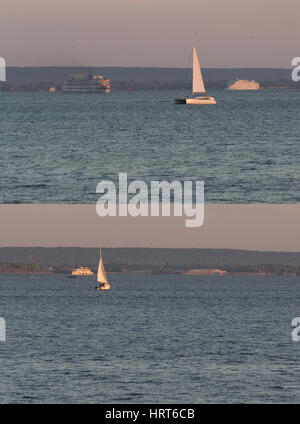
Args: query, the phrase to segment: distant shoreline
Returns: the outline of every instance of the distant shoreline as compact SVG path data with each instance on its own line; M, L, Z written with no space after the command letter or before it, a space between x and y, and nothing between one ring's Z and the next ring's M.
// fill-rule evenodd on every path
M14 91L42 92L49 91L49 88L54 86L59 93L64 82L71 74L92 73L95 75L101 75L110 79L112 91L125 90L125 91L138 90L177 90L183 88L183 81L185 81L184 88L188 90L191 88L191 69L186 72L186 68L137 67L125 67L119 66L111 67L63 66L59 67L55 66L34 67L36 66L21 67L7 66L7 82L1 90L9 92L12 87ZM286 68L202 68L203 76L207 90L226 88L229 82L235 80L235 78L253 80L259 82L262 88L300 88L300 83L292 82L291 73L292 69Z
M111 81L111 92L118 92L163 91L174 91L183 90L184 92L191 91L191 84L186 84L184 88L181 88L183 82L162 82L158 83L154 81L148 81L141 83L137 82ZM52 95L58 94L71 95L78 95L78 93L63 93L62 88L62 83L42 82L34 81L30 83L19 85L6 84L0 85L0 93L39 93L43 94L48 93ZM233 91L246 93L250 91L253 92L268 90L295 90L300 89L300 84L290 80L286 80L277 84L269 81L258 81L261 87L257 90L228 90L231 92ZM227 91L227 87L230 81L216 81L206 83L207 90ZM97 95L106 96L109 94L101 93L80 93L80 95ZM50 93L50 92L54 87L54 92Z
M268 276L283 276L300 277L300 273L290 272L277 273L275 272L249 272L233 271L229 272L225 271L221 272L216 272L210 269L203 269L201 270L193 270L199 272L189 272L181 270L175 271L157 270L153 271L145 270L132 271L114 272L105 272L109 275L135 275L139 274L144 275L170 275L193 276L219 276L220 278L224 276L262 276L260 277ZM32 272L26 271L22 272L18 271L4 272L0 272L0 276L11 275L63 275L68 276L72 273L64 270L58 272L46 271L38 271ZM94 277L92 276L77 276L76 278L81 277L79 278Z

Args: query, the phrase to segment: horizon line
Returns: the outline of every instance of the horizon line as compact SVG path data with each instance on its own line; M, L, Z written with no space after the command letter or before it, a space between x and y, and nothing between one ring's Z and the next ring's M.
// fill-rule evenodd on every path
M159 250L157 249L180 250L214 250L231 251L246 252L269 253L281 253L288 254L290 253L295 254L300 254L300 250L295 251L271 250L257 250L253 249L223 248L219 248L189 247L151 247L135 246L137 247L129 246L85 246L69 246L65 245L51 246L47 246L33 245L31 246L0 246L0 249L6 249L4 248L15 249L29 248L52 249L64 248L73 249L99 249L100 247L103 249L153 249Z
M169 67L161 66L144 66L114 65L7 65L6 68L122 68L155 69L185 69L188 67L173 67L167 66ZM292 67L279 67L257 66L202 66L202 69L265 69L288 70L292 70Z

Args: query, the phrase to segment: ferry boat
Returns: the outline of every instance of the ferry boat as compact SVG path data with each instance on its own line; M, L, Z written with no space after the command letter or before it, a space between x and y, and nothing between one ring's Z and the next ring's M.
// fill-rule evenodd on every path
M96 92L99 93L110 93L110 80L99 75L85 74L79 74L75 75L71 75L64 83L62 88L63 92L92 93Z
M89 269L91 268L80 266L82 267L77 268L73 270L71 275L74 276L92 276L95 274Z
M228 87L226 88L229 90L257 90L260 88L260 84L257 82L253 80L238 80L236 77L236 79L233 83L229 83Z

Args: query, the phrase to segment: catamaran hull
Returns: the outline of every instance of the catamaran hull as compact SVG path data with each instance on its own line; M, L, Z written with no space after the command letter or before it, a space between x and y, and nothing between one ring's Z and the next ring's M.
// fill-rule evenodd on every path
M175 99L174 102L174 104L186 104L186 99Z
M102 291L105 290L110 290L110 284L106 284L106 283L100 286L96 286L95 289L98 290Z
M201 98L193 98L179 99L175 99L174 102L176 104L182 104L199 105L216 104L216 102L214 98L212 97L205 97Z
M211 104L216 104L216 102L214 98L212 97L205 97L201 98L187 98L186 100L186 104L198 105Z
M110 290L110 285L108 284L104 284L99 288L102 290Z

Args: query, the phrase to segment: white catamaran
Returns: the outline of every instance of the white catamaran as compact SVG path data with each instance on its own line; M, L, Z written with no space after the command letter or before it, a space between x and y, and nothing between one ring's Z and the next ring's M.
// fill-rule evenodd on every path
M174 104L190 104L197 105L212 104L216 104L216 100L212 97L207 96L203 80L202 74L198 57L195 47L193 45L193 72L192 93L192 97L183 98L174 100Z
M95 287L96 290L108 290L110 289L110 285L108 282L104 267L102 256L102 250L100 247L100 257L98 266L97 277L98 286Z

